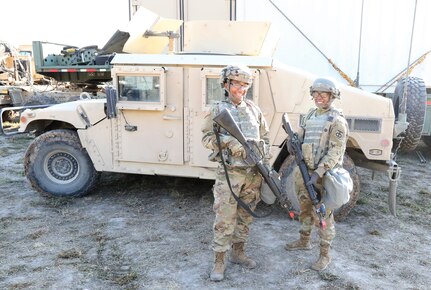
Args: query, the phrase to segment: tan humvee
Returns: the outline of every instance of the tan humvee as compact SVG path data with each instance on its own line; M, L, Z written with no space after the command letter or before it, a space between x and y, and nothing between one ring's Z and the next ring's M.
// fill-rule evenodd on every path
M252 22L198 21L184 24L189 37L185 41L184 53L160 52L153 54L117 54L114 59L112 71L114 94L107 92L107 100L88 99L55 105L45 109L27 110L21 115L20 132L34 132L38 136L30 145L25 156L25 173L34 188L43 194L62 196L81 196L89 193L95 185L100 172L115 172L214 179L217 164L208 160L209 151L201 145L201 124L212 103L222 98L218 77L222 67L231 64L245 64L253 70L254 81L246 96L260 106L269 124L274 168L281 173L282 183L288 194L291 190L289 174L294 164L283 145L286 135L281 126L281 115L287 112L292 123L297 127L301 117L314 105L309 94L309 88L316 76L279 63L270 56L277 41L270 23ZM354 205L359 195L359 179L354 164L374 169L389 170L391 181L391 209L394 209L395 188L399 170L391 155L392 141L396 127L393 107L390 99L340 84L341 100L335 100L335 106L342 109L348 121L350 131L345 166L349 168L355 183L350 202L338 213L344 216ZM133 50L139 49L139 37L130 45ZM246 25L248 34L239 33ZM165 46L159 46L165 50L169 39L165 38ZM151 45L150 38L145 38L146 45ZM233 31L221 35L218 31Z

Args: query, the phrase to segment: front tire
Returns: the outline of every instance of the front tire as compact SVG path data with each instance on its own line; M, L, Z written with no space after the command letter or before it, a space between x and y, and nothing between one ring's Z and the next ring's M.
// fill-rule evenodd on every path
M300 207L296 192L294 179L295 179L294 172L297 166L294 156L289 155L284 161L279 171L281 179L281 185L283 190L287 195L287 197L291 203L295 212L298 213L300 212ZM352 159L351 159L346 153L343 158L343 168L347 170L352 178L353 184L353 189L350 194L350 198L348 202L338 209L334 211L334 217L336 221L340 221L346 218L346 217L350 212L356 204L357 200L359 199L360 189L360 178L357 172L356 167Z
M59 129L47 132L39 136L31 143L26 152L24 162L24 171L33 188L45 196L53 196L72 197L83 196L89 193L91 189L95 186L99 178L99 174L95 169L91 160L86 151L81 145L78 135L75 131L63 129Z

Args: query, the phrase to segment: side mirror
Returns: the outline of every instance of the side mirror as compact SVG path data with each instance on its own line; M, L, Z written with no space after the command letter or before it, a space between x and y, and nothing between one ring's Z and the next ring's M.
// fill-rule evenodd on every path
M117 93L115 89L111 87L107 87L106 89L107 107L106 114L108 119L116 118L117 116L116 104L117 102Z

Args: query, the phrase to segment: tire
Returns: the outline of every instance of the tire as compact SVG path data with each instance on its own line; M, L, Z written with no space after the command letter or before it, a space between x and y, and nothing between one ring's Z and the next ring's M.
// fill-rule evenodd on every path
M99 174L95 169L92 162L87 153L82 147L77 133L71 130L59 129L44 133L36 138L30 145L25 153L24 166L24 172L33 187L44 196L74 197L83 196L89 193L96 184L99 178Z
M294 157L290 154L284 161L279 171L281 180L281 185L284 192L291 203L294 210L295 214L299 214L300 210L299 202L297 198L295 187L294 174L295 169L297 166ZM350 198L348 202L344 205L338 209L334 211L334 217L336 221L342 221L350 212L356 204L357 200L359 199L360 189L360 179L353 161L346 153L343 159L343 166L349 173L352 179L353 183L353 189L350 194Z
M394 96L394 106L395 114L397 117L401 109L401 101L403 97L404 89L405 85L407 85L407 102L406 107L407 121L409 124L405 133L404 138L401 143L396 139L394 143L394 148L400 147L400 151L409 152L415 150L421 139L421 137L425 119L426 105L426 101L427 97L425 85L422 79L415 77L409 77L399 81L395 89Z
M295 175L294 173L297 166L295 159L293 155L290 155L285 158L279 170L279 176L280 174L282 193L286 194L286 198L290 201L291 205L292 205L295 216L298 216L300 211L300 207L298 199L296 194L295 183Z
M339 208L334 211L334 217L336 221L341 221L345 219L356 204L359 198L360 194L360 178L353 160L346 154L345 154L343 158L343 168L348 171L353 182L353 189L350 193L350 198L348 202Z

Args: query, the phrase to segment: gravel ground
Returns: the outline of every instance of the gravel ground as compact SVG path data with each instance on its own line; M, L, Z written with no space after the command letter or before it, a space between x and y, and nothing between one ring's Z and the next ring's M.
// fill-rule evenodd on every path
M298 236L299 222L288 218L287 214L278 207L270 217L254 220L247 250L258 262L258 267L250 271L229 263L225 281L216 283L209 280L213 257L210 248L213 218L211 189L213 181L191 179L104 173L96 190L87 197L68 199L42 197L30 187L23 174L23 158L25 150L32 138L27 136L9 137L0 136L0 155L2 162L0 174L0 289L266 289L429 289L429 270L431 266L431 154L430 149L421 144L419 148L429 163L420 163L415 153L398 155L398 162L403 171L398 190L398 217L389 215L387 203L387 177L382 173L372 174L370 170L358 169L361 177L362 192L357 205L343 222L336 223L337 235L332 246L333 263L321 273L308 269L318 256L317 233L313 233L313 250L306 252L288 252L283 249L284 245Z

